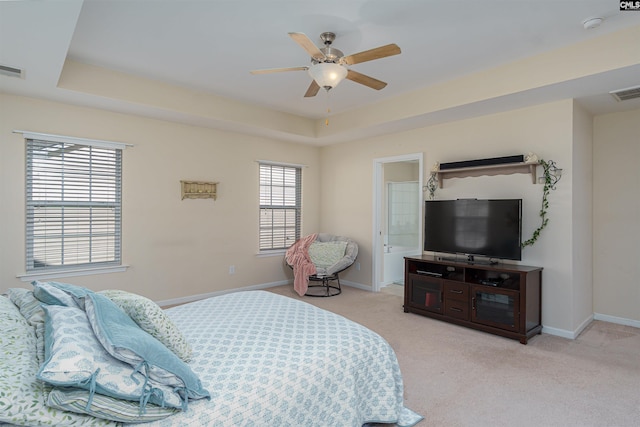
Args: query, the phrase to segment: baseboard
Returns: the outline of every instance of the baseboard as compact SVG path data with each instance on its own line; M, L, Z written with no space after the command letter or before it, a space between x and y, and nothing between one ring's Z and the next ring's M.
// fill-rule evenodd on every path
M344 280L340 280L341 285L345 285L348 286L367 291L372 291L372 287L370 286L354 282Z
M561 329L545 326L543 326L542 333L543 333L560 337L570 339L572 340L576 338L576 336L574 332L567 330Z
M260 290L283 285L293 285L292 280L285 280L283 281L273 282L237 288L229 289L208 293L191 295L189 296L166 300L156 301L157 304L162 307L172 306L191 302L235 292L254 290ZM341 284L352 287L368 291L372 291L370 286L348 281L341 280Z
M592 314L588 316L576 330L574 333L575 333L575 337L577 338L584 330L594 319L594 318L593 314Z
M185 297L177 298L168 300L156 301L159 306L163 307L188 303L212 297L240 291L260 290L282 285L291 284L291 280L284 280L286 281L281 281L249 286L246 287L229 289L208 293L192 295Z
M597 320L611 323L640 328L640 321L596 313L594 313L582 322L582 324L574 331L565 330L546 326L543 326L542 332L552 335L570 339L576 339L582 332L593 320Z
M617 324L635 327L640 329L640 321L638 320L629 319L613 316L596 313L593 315L594 320L599 320Z
M567 330L545 326L543 325L542 333L543 333L573 340L575 340L582 332L594 319L593 315L586 318L579 326L579 327L572 331L571 330Z

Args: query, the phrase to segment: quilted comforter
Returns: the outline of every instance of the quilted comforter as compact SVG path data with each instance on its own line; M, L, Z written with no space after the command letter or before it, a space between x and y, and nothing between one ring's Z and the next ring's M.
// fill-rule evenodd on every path
M423 418L403 406L403 383L395 353L385 340L372 331L340 316L301 301L264 291L237 292L163 310L149 299L122 291L107 291L103 296L76 286L54 282L34 283L34 291L20 288L9 289L8 297L0 296L0 424L28 426L111 426L133 425L147 426L358 427L372 423L386 423L404 427L413 426Z
M395 423L399 426L412 426L423 418L403 406L403 382L395 354L387 342L374 332L345 318L303 302L264 291L248 291L228 294L169 309L168 314L193 346L193 359L189 364L211 394L211 399L192 402L186 411L142 426L322 426L359 427L366 423Z

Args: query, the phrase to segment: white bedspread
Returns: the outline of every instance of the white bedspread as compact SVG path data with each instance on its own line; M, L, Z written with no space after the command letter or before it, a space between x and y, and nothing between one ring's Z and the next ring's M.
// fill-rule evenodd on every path
M169 309L168 313L195 349L190 365L212 397L210 401L203 400L190 403L188 410L160 421L139 426L252 426L359 427L366 423L396 423L400 426L412 426L423 418L403 406L403 382L395 354L387 342L374 332L345 318L300 301L264 291L249 291L228 294Z

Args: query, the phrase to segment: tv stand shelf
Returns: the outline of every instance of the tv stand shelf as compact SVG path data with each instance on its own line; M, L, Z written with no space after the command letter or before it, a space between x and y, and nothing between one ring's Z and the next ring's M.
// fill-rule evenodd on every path
M418 314L518 340L524 345L533 336L541 333L541 276L542 268L538 267L509 264L481 264L443 260L431 255L425 255L418 257L405 257L405 288L404 311Z
M521 162L515 163L490 165L470 167L450 169L439 170L435 172L438 182L439 188L443 188L443 180L449 178L458 178L484 176L503 175L519 173L531 174L532 183L536 185L536 174L538 163L530 163Z

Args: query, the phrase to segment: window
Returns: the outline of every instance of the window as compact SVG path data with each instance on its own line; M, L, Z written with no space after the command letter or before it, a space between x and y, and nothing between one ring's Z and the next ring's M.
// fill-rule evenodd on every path
M279 250L285 249L292 245L300 237L301 211L301 167L266 163L261 162L259 166L260 200L259 247L260 251Z
M29 274L74 268L117 266L121 265L121 181L122 149L115 143L96 144L90 140L62 137L36 139L26 136L26 269Z

